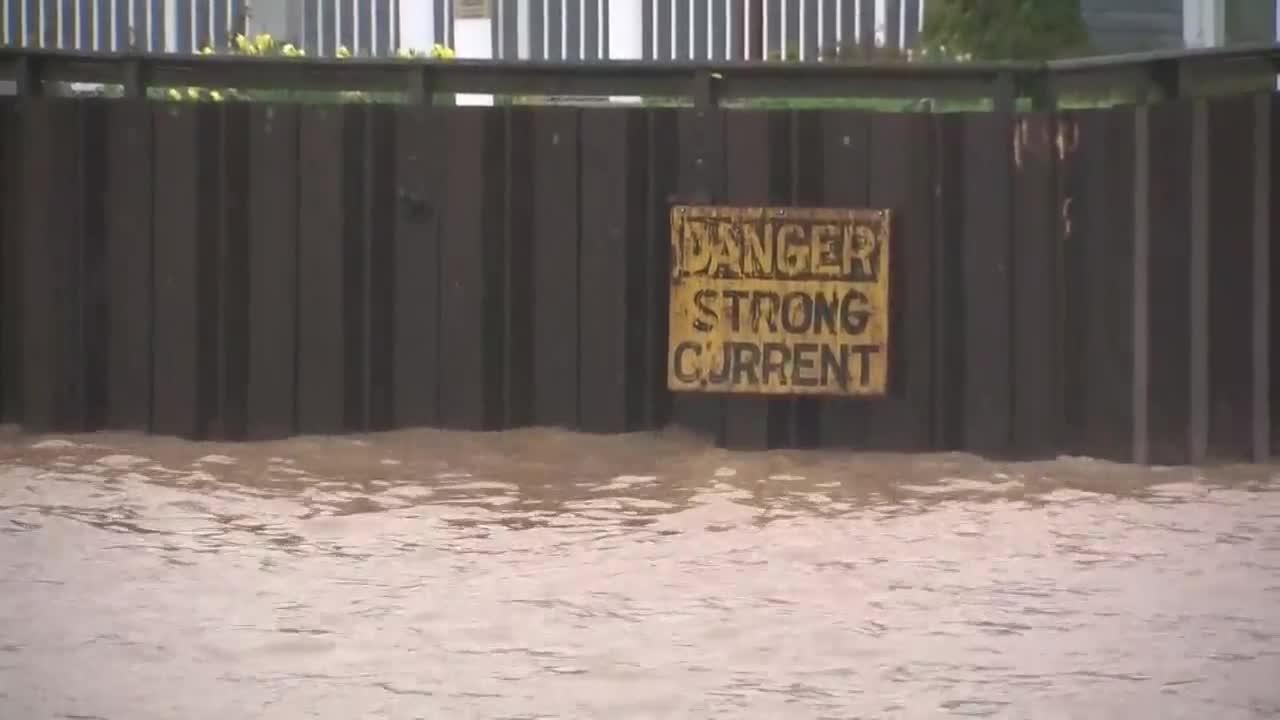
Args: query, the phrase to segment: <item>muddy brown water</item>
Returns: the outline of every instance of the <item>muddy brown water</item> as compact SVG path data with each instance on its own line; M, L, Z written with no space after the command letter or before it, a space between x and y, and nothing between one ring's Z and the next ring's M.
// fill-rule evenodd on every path
M1027 718L1277 718L1280 706L1280 466L1142 469L1076 458L1037 463L994 463L958 454L729 453L677 435L593 437L545 430L483 435L424 431L240 445L199 443L124 435L31 436L0 429L0 719L453 718L927 718L961 716Z

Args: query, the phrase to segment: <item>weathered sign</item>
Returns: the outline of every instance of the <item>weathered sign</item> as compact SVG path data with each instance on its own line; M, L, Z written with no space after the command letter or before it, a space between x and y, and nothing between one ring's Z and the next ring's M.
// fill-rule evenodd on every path
M491 17L490 8L490 0L453 0L454 19L482 19Z
M671 209L671 264L668 384L670 390L751 394L876 396L886 393L889 340L890 211L884 210L676 206Z

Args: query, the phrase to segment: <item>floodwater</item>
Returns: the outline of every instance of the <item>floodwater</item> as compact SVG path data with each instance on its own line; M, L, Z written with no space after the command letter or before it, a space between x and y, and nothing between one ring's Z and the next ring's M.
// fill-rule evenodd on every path
M992 463L961 455L910 456L812 453L731 453L676 435L595 437L548 431L477 435L426 431L242 445L195 443L123 435L31 436L0 429L0 718L105 720L271 718L1125 718L1276 718L1280 709L1280 467L1145 470L1070 457L1043 463Z

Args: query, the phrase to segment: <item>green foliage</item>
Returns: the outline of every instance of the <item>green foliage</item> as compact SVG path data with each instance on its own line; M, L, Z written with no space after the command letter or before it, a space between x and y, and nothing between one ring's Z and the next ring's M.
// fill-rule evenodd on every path
M149 88L148 95L151 99L178 102L223 102L228 100L280 102L284 101L314 103L352 102L405 102L405 93L330 92L286 90L244 90L232 88L214 89L188 87L184 88ZM256 57L306 58L305 52L291 44L280 44L270 35L264 33L252 38L237 34L227 54ZM454 50L437 43L429 52L406 48L397 51L396 57L403 60L424 59L450 60L455 57ZM339 47L336 54L338 60L353 57L347 48ZM219 54L212 47L205 47L200 54L205 56Z
M947 55L970 56L975 59L990 60L1042 60L1083 53L1088 50L1089 40L1079 0L931 0L927 5L922 40L926 48Z

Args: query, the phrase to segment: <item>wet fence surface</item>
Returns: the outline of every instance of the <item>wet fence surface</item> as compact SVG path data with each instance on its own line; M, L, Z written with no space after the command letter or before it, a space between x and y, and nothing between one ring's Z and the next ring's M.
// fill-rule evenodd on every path
M1275 95L1256 93L1095 110L926 114L826 110L395 105L201 104L25 97L2 101L2 417L34 431L135 430L193 438L248 439L428 426L461 429L556 426L601 434L683 426L731 447L808 447L912 450L961 449L990 455L1075 453L1160 464L1269 457L1277 313L1271 311ZM868 400L673 395L666 390L669 206L673 202L889 208L895 212L889 398Z

